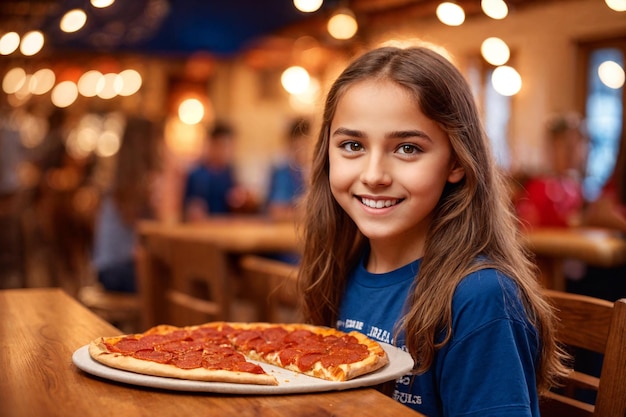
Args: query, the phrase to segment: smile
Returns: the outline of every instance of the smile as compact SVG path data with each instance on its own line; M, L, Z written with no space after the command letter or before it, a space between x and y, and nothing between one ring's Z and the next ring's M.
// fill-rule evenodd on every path
M361 203L368 207L372 208L376 208L379 209L393 206L397 204L401 201L400 199L378 200L371 199L367 198L361 198Z

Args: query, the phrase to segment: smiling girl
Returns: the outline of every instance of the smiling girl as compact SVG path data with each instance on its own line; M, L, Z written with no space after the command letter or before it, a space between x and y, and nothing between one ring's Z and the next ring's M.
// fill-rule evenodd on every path
M387 48L374 49L354 61L337 79L328 93L320 133L315 149L309 189L304 205L307 214L304 223L305 246L299 276L305 303L305 316L311 323L336 327L344 331L358 330L375 339L407 350L415 360L415 373L397 380L392 395L399 401L428 416L539 416L539 393L566 371L562 364L563 354L554 341L554 318L536 280L536 273L522 248L504 184L494 164L469 86L456 68L443 57L427 48Z

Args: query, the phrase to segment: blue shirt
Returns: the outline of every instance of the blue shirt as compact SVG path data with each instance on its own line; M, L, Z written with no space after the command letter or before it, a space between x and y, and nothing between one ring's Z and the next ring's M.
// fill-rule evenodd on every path
M229 190L235 186L234 176L231 167L220 169L214 169L202 165L193 169L189 174L186 181L184 192L184 208L188 205L191 200L200 199L207 205L208 212L212 214L221 214L230 212L227 197Z
M93 262L97 272L111 267L116 266L132 260L137 238L133 227L127 224L123 221L111 195L107 194L102 199L95 226L94 236L93 257Z
M269 190L267 200L269 204L274 203L289 204L293 204L304 191L305 187L303 171L288 164L283 164L274 168L271 174Z
M535 378L535 371L540 349L536 329L529 323L518 295L516 285L511 279L492 269L486 269L468 275L457 285L452 302L452 337L446 345L436 352L431 368L422 375L407 375L397 379L393 398L429 417L476 416L484 417L521 416L539 416L538 399ZM418 260L397 270L382 274L368 273L362 261L350 276L340 309L337 327L344 331L358 330L376 340L397 345L406 351L403 335L396 342L393 338L395 324L401 316L404 302L422 262Z

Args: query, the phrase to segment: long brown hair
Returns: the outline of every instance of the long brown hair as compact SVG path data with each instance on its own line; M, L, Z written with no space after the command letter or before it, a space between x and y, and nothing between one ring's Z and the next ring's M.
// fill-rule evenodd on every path
M315 147L308 193L303 203L305 212L303 223L304 248L299 275L299 282L304 298L304 313L307 320L316 324L334 326L349 273L355 266L362 255L366 241L353 222L332 197L329 182L329 160L328 156L330 129L338 101L354 83L366 79L380 79L391 80L412 94L424 114L438 123L447 134L457 161L465 169L465 178L457 184L447 184L436 208L426 242L418 280L408 297L405 316L399 321L397 330L405 332L407 348L415 360L417 372L424 372L430 367L436 350L449 341L451 334L451 307L454 290L462 279L471 272L486 268L494 268L512 278L517 284L529 318L536 327L541 338L541 363L536 375L539 387L551 386L566 371L562 363L563 356L554 339L554 318L552 309L542 296L535 269L521 243L518 226L509 201L504 180L493 161L488 142L469 86L461 74L449 61L430 49L418 47L404 49L384 47L366 53L349 65L333 84L327 96L319 137ZM443 330L447 338L437 345L436 337Z
M150 216L150 186L151 176L158 170L159 144L161 135L155 122L142 117L129 117L126 124L120 149L116 157L116 168L110 191L121 216L125 223L131 226L140 218Z

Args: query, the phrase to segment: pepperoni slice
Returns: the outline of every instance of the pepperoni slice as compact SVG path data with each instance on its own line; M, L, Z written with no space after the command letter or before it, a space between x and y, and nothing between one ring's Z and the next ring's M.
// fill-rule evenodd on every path
M324 357L323 353L314 352L310 353L305 353L298 358L297 363L298 368L302 371L307 371L313 368L314 364L319 361Z
M181 353L195 351L202 351L204 347L205 343L199 340L183 340L179 341L171 341L159 346L159 350L166 351L176 354Z
M114 344L105 343L109 351L114 352L118 352L126 355L131 354L146 347L137 339L128 337L130 338L124 338L120 340Z
M160 363L169 363L173 357L173 353L167 352L154 350L150 350L144 349L146 350L140 350L134 353L132 356L138 359L147 360Z
M203 352L200 350L196 351L186 352L183 354L177 355L173 357L170 363L175 366L182 369L193 369L202 367L203 357Z
M313 337L314 339L316 335L310 331L305 329L299 329L289 333L285 338L285 342L290 343L300 343L304 340L312 338Z
M190 338L193 340L200 340L205 342L209 341L218 344L225 344L229 343L226 333L222 331L215 327L210 327L200 327L194 330L190 334Z

